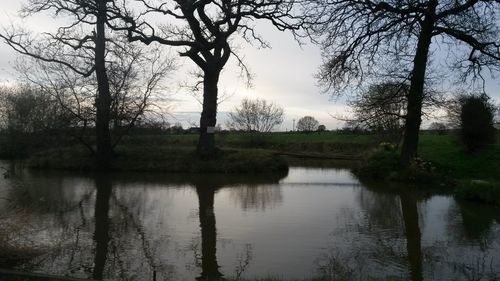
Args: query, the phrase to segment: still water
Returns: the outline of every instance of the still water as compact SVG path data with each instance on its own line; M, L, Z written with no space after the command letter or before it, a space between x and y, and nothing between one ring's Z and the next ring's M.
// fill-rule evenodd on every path
M299 280L319 276L357 280L377 279L406 280L492 280L500 277L500 209L458 201L449 196L435 195L413 188L402 192L389 186L362 183L347 169L326 169L293 167L287 175L277 176L156 175L138 174L89 175L54 172L38 172L18 169L7 178L0 179L0 268L86 278L113 280L212 280L221 277L232 280L244 280L267 277Z

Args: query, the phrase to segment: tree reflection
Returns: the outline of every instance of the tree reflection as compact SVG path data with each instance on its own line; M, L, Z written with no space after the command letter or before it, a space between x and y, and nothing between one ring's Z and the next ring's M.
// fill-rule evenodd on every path
M221 189L229 189L230 196L234 196L239 199L244 210L251 206L265 210L266 206L273 205L273 206L282 200L281 190L280 187L273 187L267 184L276 183L286 175L275 174L271 174L259 177L244 175L226 175L222 177L216 175L207 177L191 177L191 182L195 187L198 198L199 206L199 218L201 234L201 271L201 275L195 279L205 281L220 280L224 280L223 275L219 270L220 267L217 260L217 238L216 217L214 209L214 200L216 192ZM240 277L248 266L251 260L251 245L246 245L246 253L245 258L241 260L236 270L236 274L238 278Z
M276 185L245 185L230 189L230 196L232 197L241 204L241 208L245 211L251 209L257 210L264 211L269 208L274 208L282 202L283 198L280 186Z
M198 280L224 280L217 258L217 233L214 201L216 192L221 189L240 200L242 206L258 206L263 209L282 201L281 190L271 184L277 184L285 175L265 175L261 177L242 175L195 175L187 177L183 175L128 175L97 174L91 177L74 176L66 173L55 173L51 174L33 173L27 178L21 179L19 185L6 189L9 200L19 211L14 214L25 221L15 233L23 234L19 245L33 245L44 250L31 260L22 260L17 269L86 278L118 280L175 280L185 275ZM181 187L188 192L193 186L197 197L199 226L201 231L201 274L197 277L195 272L185 272L190 263L187 257L189 253L182 243L170 238L184 238L174 232L168 233L173 227L166 218L178 210L190 212L172 200L178 196L195 205L189 192L184 193L169 187ZM236 276L241 276L251 261L251 245L246 245L246 255L242 255L236 270Z
M415 193L408 189L395 189L391 187L364 183L367 188L359 189L358 198L362 212L355 208L351 209L353 213L347 216L347 228L338 230L335 235L342 235L347 244L337 246L331 249L317 260L318 270L332 279L339 278L357 279L362 280L377 278L402 278L406 273L402 272L402 268L407 268L408 276L403 278L414 281L424 281L423 263L422 236L418 204L427 198L424 194Z
M95 209L94 213L95 223L94 238L95 244L94 267L92 277L99 280L103 279L104 275L103 275L108 253L108 246L110 239L109 230L110 226L109 217L109 205L112 188L112 183L110 177L105 175L100 174L95 176L96 194Z
M196 279L205 281L214 280L218 280L224 275L219 272L219 266L217 262L216 251L217 236L216 225L216 219L214 209L214 200L216 188L211 185L202 185L198 184L196 187L196 192L198 196L199 204L199 216L201 232L202 260L202 270L201 275Z
M486 206L483 204L461 200L457 200L453 206L449 209L449 221L448 228L450 232L458 234L457 240L461 240L465 239L471 241L475 241L481 244L485 249L492 241L491 236L490 238L491 229L495 221L500 225L500 212L494 207L490 206ZM461 220L457 220L456 217L461 218Z
M417 203L415 196L406 192L404 192L399 195L401 205L401 209L404 225L406 240L408 259L410 267L410 275L412 281L419 281L423 280L422 262L421 233L419 225L419 217Z
M393 237L376 237L375 241L380 241L378 245L385 245L379 252L396 253L392 258L396 264L400 258L397 249L388 250L383 241L389 238L393 239L404 238L406 246L406 257L408 266L410 280L415 281L419 281L423 280L423 263L422 240L421 229L419 223L419 217L418 202L427 198L424 194L419 194L412 192L410 188L401 188L393 189L389 186L382 187L378 186L374 186L368 191L360 191L374 200L371 205L361 204L368 211L369 225L391 230ZM370 235L384 235L384 231L370 231ZM390 247L397 247L397 240L388 240ZM384 254L386 258L391 256Z

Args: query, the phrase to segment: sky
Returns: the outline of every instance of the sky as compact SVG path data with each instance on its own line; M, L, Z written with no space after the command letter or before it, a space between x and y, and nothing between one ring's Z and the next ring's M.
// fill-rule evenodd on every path
M271 49L259 49L246 44L242 44L238 53L244 58L254 77L251 88L246 87L245 80L238 78L240 71L234 58L227 63L219 84L219 93L226 93L231 97L219 105L218 124L225 125L227 118L227 113L233 110L240 102L244 98L254 99L259 98L271 101L284 108L285 112L285 121L278 130L291 130L293 121L307 115L315 117L322 124L326 125L327 129L335 129L343 126L343 122L335 119L331 115L337 116L347 114L349 110L345 103L346 97L336 98L322 92L314 76L321 64L321 51L319 47L312 44L299 45L294 39L290 33L277 31L273 26L267 23L258 23L256 31L271 45ZM195 125L199 122L199 117L201 106L186 90L178 86L189 78L188 73L196 67L188 58L179 58L180 68L168 79L171 100L172 99L170 123L181 123L184 127ZM58 21L50 16L40 15L21 20L18 16L18 11L25 0L11 0L3 2L0 11L0 29L7 27L13 23L20 24L35 32L41 32L47 30L52 30ZM8 83L14 81L19 75L15 73L12 67L18 55L6 45L0 41L0 83ZM488 79L487 92L500 102L500 83L498 79Z

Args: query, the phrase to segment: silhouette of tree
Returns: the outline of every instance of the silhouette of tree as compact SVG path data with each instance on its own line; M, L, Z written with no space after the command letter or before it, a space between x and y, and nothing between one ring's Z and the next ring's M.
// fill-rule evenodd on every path
M307 34L321 41L324 51L324 63L318 76L327 90L339 91L354 83L359 84L382 73L392 76L405 78L410 81L405 127L401 155L401 166L408 166L417 153L417 149L424 96L424 87L432 43L443 43L439 46L453 51L447 60L456 59L451 65L454 70L460 70L464 79L468 77L480 77L484 67L494 70L500 66L500 46L497 17L498 9L500 5L498 1L463 0L459 1L443 0L410 1L348 0L307 0L303 6L303 13L308 16Z
M265 100L259 99L254 100L244 99L239 106L234 109L234 112L229 113L228 127L239 130L265 132L269 132L274 128L282 123L283 121L284 112L282 108L273 103L269 103Z
M392 141L398 143L401 139L406 116L407 103L408 103L409 86L406 82L390 81L369 85L368 89L361 91L360 95L348 104L353 108L353 118L346 120L353 122L357 127L377 132L388 137ZM442 102L441 95L433 91L424 91L423 109L422 114L430 116L430 112L437 107L441 106Z
M28 0L22 11L23 17L46 12L58 17L62 17L67 21L53 33L44 33L44 37L38 41L29 33L22 30L5 30L0 36L6 43L16 51L20 53L48 63L55 64L65 69L70 70L84 77L94 76L97 83L97 95L95 99L96 117L95 123L96 133L96 157L98 168L107 169L112 159L112 146L109 123L110 125L112 98L106 60L108 46L114 44L106 30L110 25L113 18L113 1L101 0L86 1L70 0Z
M109 121L111 130L110 135L113 148L120 143L123 136L127 134L132 127L136 126L138 122L146 123L150 119L161 120L163 116L159 106L166 107L163 83L175 66L175 62L158 48L148 49L142 48L136 44L129 43L125 37L113 37L113 44L108 46L106 58L108 79L110 88L111 100ZM87 134L89 128L95 125L96 115L95 100L98 87L95 77L82 77L59 66L34 59L27 59L19 62L17 66L17 70L28 84L34 84L38 88L42 89L63 112L65 117L67 133L74 137L94 154L93 142L94 138Z
M203 80L203 107L200 120L200 134L197 151L200 156L211 157L215 152L214 128L216 124L216 120L218 93L218 83L221 72L232 53L244 71L248 73L241 58L235 54L231 45L231 40L236 34L240 34L245 40L251 43L256 43L261 47L269 46L263 39L256 34L253 22L257 20L265 20L271 23L279 30L298 29L300 25L292 23L293 19L291 12L294 1L271 0L267 1L252 1L248 0L230 1L215 0L197 1L167 1L155 6L144 0L138 0L146 8L135 18L132 11L124 9L122 15L125 25L119 30L127 30L129 39L133 41L141 41L147 44L154 42L183 48L179 55L191 59L199 68L202 72ZM145 15L162 14L171 24L160 27L156 27L144 20Z
M495 143L495 129L493 125L493 119L495 108L493 104L490 101L488 95L482 94L484 95L472 95L464 96L460 99L461 107L460 117L461 133L461 138L468 151L472 152L485 146L486 145Z
M309 132L315 131L318 129L319 123L314 117L309 116L305 116L301 118L300 118L297 123L297 129L298 131Z

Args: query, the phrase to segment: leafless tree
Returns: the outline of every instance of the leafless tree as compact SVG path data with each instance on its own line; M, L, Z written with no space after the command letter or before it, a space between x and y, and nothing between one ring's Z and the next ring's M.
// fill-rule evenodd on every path
M284 110L276 104L267 102L267 101L260 99L253 100L247 99L243 99L239 106L234 108L234 112L229 113L229 120L227 126L232 129L249 131L266 132L272 131L275 127L280 125L283 121L284 114Z
M111 11L111 1L104 0L81 1L77 0L28 0L21 13L24 17L42 13L47 13L64 19L64 23L53 33L44 33L43 38L37 39L28 32L17 29L7 29L0 33L0 37L15 50L20 53L48 63L54 64L84 77L94 76L98 86L98 91L95 99L96 117L95 123L96 133L96 158L99 168L106 169L112 160L112 146L109 123L110 119L112 99L106 61L106 55L109 45L114 43L108 37L106 30L113 18Z
M232 54L241 66L245 69L242 58L236 55L230 41L237 33L250 43L257 43L261 48L269 45L255 33L254 20L265 20L272 23L278 30L295 29L299 28L298 24L294 24L291 12L294 1L272 0L261 1L245 0L210 0L188 1L179 0L163 1L154 4L146 0L138 0L145 8L139 12L135 12L140 16L134 16L132 10L123 9L122 15L125 25L122 29L127 30L130 41L141 41L147 44L154 42L181 48L180 55L189 58L201 69L203 77L203 107L200 120L200 136L198 144L198 155L208 157L215 153L214 127L216 123L218 92L218 81L223 68ZM144 19L151 14L159 14L164 16L169 24L157 27Z
M158 48L154 49L139 48L137 44L128 43L126 38L115 37L113 46L109 46L106 59L111 98L110 118L112 148L118 145L123 136L138 122L146 123L144 119L152 118L154 123L163 118L160 107L165 107L167 102L163 82L175 67L174 61ZM96 118L95 100L98 87L94 75L86 78L72 72L68 72L57 65L51 64L35 59L26 59L20 61L17 66L18 71L26 82L37 86L50 96L64 111L67 123L67 132L77 139L94 154L93 138L89 138L88 129L94 127Z
M313 117L309 116L305 116L301 118L300 118L297 123L297 129L298 131L309 132L316 131L319 125L319 122Z
M432 53L431 44L438 44L443 49L448 50L450 54L447 59L453 69L462 72L462 78L471 77L480 77L483 69L497 70L500 64L500 39L497 19L500 2L485 0L443 0L409 1L389 0L385 1L375 0L306 0L303 4L303 13L308 15L308 34L321 41L324 51L324 63L318 76L328 90L339 91L350 85L365 82L367 78L381 72L406 77L410 82L405 121L405 130L401 154L401 164L406 167L416 155L421 117L427 66Z
M348 119L342 118L346 121L352 121L355 126L372 131L376 131L383 134L393 141L398 142L401 140L403 128L404 130L409 91L409 86L406 82L392 81L369 85L366 90L362 90L358 96L353 100L348 103L353 110L353 117ZM441 94L431 90L425 90L424 94L422 115L431 116L433 111L443 105L444 102Z
M91 89L94 84L97 90L95 95L91 95L95 111L95 117L94 121L96 134L96 148L95 152L98 168L105 169L110 165L114 143L111 136L110 122L114 115L121 117L113 119L127 119L131 125L145 109L140 105L145 103L135 104L138 115L123 117L123 111L118 105L130 104L119 95L122 91L135 89L135 83L132 76L137 75L132 69L128 68L132 61L137 64L141 63L138 59L139 50L132 50L124 46L120 40L115 40L120 37L111 31L110 27L114 26L113 22L116 18L116 1L102 0L83 1L75 0L28 0L21 13L24 17L41 13L55 15L59 18L65 18L56 32L43 34L41 38L34 37L31 33L16 28L6 29L0 33L0 37L16 51L40 61L51 65L52 70L60 67L60 74L65 75L65 70L72 73L67 75L70 80L76 81L76 76L89 79ZM153 84L147 84L143 97L148 98L151 87L160 81L161 70L158 76L148 81ZM80 94L71 89L74 99L80 99ZM79 81L80 88L86 92L85 85ZM84 96L85 102L89 101L88 96ZM117 60L109 59L109 57L119 58ZM88 122L82 118L81 122ZM161 59L156 58L156 63Z

